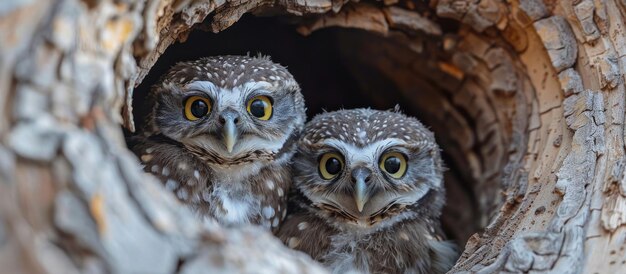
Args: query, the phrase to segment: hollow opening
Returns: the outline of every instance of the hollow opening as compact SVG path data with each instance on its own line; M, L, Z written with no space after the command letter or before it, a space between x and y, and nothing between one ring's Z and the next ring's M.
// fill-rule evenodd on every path
M455 50L449 50L449 43L463 44L457 40L443 41L447 37L456 37L459 26L444 20L440 21L444 35L435 37L423 34L395 32L384 35L366 30L335 27L320 29L305 37L298 33L294 25L285 23L281 18L258 17L246 15L231 27L216 34L197 29L192 30L185 42L172 44L160 57L134 92L133 99L133 112L136 126L139 130L143 126L142 119L148 110L148 106L142 104L149 88L176 62L196 59L205 56L259 54L268 55L276 62L286 66L300 84L306 101L308 119L325 110L331 111L341 108L369 107L377 109L389 109L397 105L407 114L418 118L433 130L441 147L446 168L445 180L448 201L442 217L443 226L449 237L463 246L469 237L487 224L491 210L499 204L498 199L502 169L509 155L494 148L496 142L504 143L500 147L505 147L509 136L499 127L487 133L478 130L488 117L481 108L477 92L489 93L480 79L467 76L458 68L450 64L455 57Z

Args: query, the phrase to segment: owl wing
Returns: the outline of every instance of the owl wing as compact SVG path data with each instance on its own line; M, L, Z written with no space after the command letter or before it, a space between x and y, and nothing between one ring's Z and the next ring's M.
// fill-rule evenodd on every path
M144 166L144 171L151 173L159 179L165 186L169 190L175 193L180 200L187 203L202 203L202 192L206 187L206 174L209 173L205 166L200 163L189 154L180 144L161 135L154 135L149 137L141 136L136 136L132 142L132 150L139 158Z
M327 222L308 210L308 203L302 194L293 188L289 195L288 208L287 216L283 224L276 234L288 247L305 252L311 256L315 260L321 261L324 255L328 254L331 244L331 237L338 232L327 223Z

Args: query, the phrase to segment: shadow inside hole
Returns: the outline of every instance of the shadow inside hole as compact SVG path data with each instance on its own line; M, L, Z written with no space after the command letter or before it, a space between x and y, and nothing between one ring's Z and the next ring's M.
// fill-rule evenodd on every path
M141 129L144 125L143 120L150 106L142 104L149 90L167 70L177 62L196 59L207 56L256 54L269 55L273 61L287 67L301 86L307 107L307 115L309 119L324 110L331 111L344 108L370 107L376 109L392 109L397 103L406 114L416 117L426 124L438 122L430 112L422 111L401 92L394 81L384 76L378 68L357 61L354 55L359 53L346 46L354 47L370 43L369 46L390 42L385 37L362 30L339 28L331 28L315 31L309 36L305 37L296 32L294 26L282 23L277 18L260 18L247 15L229 28L217 34L196 30L192 31L185 42L172 44L161 56L141 84L135 89L133 97L133 112L137 128ZM444 231L462 247L470 235L478 230L479 214L470 181L465 180L460 168L446 151L447 138L453 138L446 132L436 132L445 126L432 127L443 150L443 158L448 170L445 175L448 202L442 218ZM428 97L428 91L423 97Z

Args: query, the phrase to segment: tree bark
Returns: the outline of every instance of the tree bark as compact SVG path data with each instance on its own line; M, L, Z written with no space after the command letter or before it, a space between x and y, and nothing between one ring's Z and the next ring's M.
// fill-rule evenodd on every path
M0 268L7 273L157 273L244 272L325 273L320 266L301 253L290 251L268 233L251 228L225 229L213 223L201 223L151 177L142 173L136 158L126 148L120 124L133 131L132 93L164 51L176 41L184 41L193 28L219 32L236 23L244 13L288 17L303 36L325 27L359 28L377 34L383 43L365 43L360 36L342 36L340 50L350 61L356 80L367 90L363 67L375 68L427 116L427 122L441 139L456 173L448 177L450 209L442 219L454 236L468 239L461 257L451 272L493 273L498 272L617 273L626 268L626 192L624 138L626 43L624 2L608 0L548 1L407 1L357 2L322 0L236 1L187 0L171 1L58 0L54 1L19 0L0 3L0 180ZM465 191L471 193L476 208L454 207ZM385 97L373 90L369 96ZM475 209L477 216L466 213Z

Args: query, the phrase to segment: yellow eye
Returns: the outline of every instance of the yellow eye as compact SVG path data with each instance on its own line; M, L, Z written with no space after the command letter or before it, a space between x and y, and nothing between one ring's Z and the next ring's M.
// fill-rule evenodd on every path
M402 177L406 173L407 167L407 162L406 157L402 154L398 152L389 152L382 156L379 166L381 170L385 172L394 178L398 179Z
M322 178L329 180L334 178L342 171L344 166L343 158L339 153L330 152L332 153L327 153L321 156L319 162L319 172Z
M185 104L184 112L185 118L191 121L197 120L203 117L208 114L211 110L211 104L210 99L199 96L191 96L185 100L184 106Z
M247 110L249 114L261 120L269 120L272 116L273 111L272 102L270 98L266 96L256 96L248 101L247 106Z

